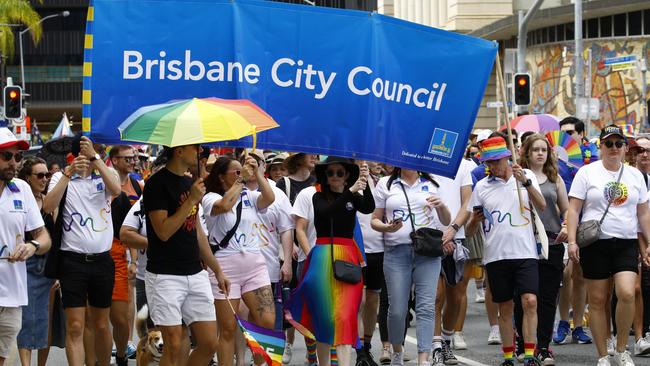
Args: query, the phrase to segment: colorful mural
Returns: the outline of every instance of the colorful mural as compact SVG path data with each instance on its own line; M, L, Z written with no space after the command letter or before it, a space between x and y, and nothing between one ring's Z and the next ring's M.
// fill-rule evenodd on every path
M646 58L646 65L650 56L650 39L637 39L635 40L616 40L584 42L585 49L590 48L592 55L591 77L592 83L591 98L598 98L600 105L599 119L592 121L598 129L610 123L634 125L642 121L642 73L635 68L616 72L604 63L605 59L619 56L636 55L637 59ZM562 117L575 114L574 91L574 42L528 48L527 64L533 82L531 113L547 113ZM646 73L648 84L650 84L650 73ZM585 77L589 76L585 61ZM566 46L566 51L564 59L562 53ZM648 96L650 99L650 90L647 90Z

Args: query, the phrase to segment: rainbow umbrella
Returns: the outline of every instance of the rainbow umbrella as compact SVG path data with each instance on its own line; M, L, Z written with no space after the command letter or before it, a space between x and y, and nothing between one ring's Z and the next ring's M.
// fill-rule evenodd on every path
M580 146L568 133L558 130L547 132L546 137L550 144L556 152L559 159L574 167L579 168L584 165L584 161Z
M280 126L271 117L255 104L248 100L228 100L216 98L208 98L200 99L194 98L161 104L141 107L129 116L118 128L122 140L126 141L160 145L172 147L232 140L236 140L248 136L253 135L253 147L255 147L257 133Z
M535 114L531 115L522 115L510 121L511 128L515 129L520 135L524 132L531 131L541 133L560 129L559 124L559 119L553 115L547 114ZM501 125L500 130L506 130L506 125Z

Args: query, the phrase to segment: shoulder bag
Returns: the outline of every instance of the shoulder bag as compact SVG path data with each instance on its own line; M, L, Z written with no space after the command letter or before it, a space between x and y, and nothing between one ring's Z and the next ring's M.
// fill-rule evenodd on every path
M63 211L66 203L68 188L66 188L59 203L58 212L51 235L51 242L52 244L47 257L44 269L44 277L52 279L60 279L61 255L60 251L63 232Z
M352 284L356 284L360 282L362 277L362 270L360 265L345 261L341 260L334 260L334 255L333 222L333 218L330 218L330 249L333 271L335 279L344 282Z
M412 227L412 231L410 234L415 253L419 255L436 258L445 255L442 248L443 244L442 240L443 232L439 230L430 228L426 228L415 229L414 220L414 216L412 212L408 196L403 184L399 182L405 196L409 213L409 220Z
M238 227L241 220L242 209L242 205L243 199L240 198L240 200L236 208L236 221L234 225L219 243L218 245L214 245L210 244L211 249L213 254L217 252L218 250L226 248L228 245L230 240L234 235Z
M611 204L610 200L607 205L606 209L602 216L600 220L590 220L581 222L578 226L576 234L576 238L577 244L579 248L584 248L592 244L600 238L601 231L601 226L604 219L607 214ZM617 186L621 179L623 172L625 164L623 162L617 181Z

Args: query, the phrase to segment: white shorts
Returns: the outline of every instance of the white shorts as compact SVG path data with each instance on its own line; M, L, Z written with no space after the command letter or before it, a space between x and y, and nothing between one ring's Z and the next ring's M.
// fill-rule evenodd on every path
M192 276L157 274L146 271L145 276L145 285L150 317L156 326L172 326L181 325L183 320L187 326L197 321L216 321L216 315L210 283L207 272L204 270Z
M0 307L0 358L8 358L10 351L15 345L17 336L21 329L22 325L22 307Z

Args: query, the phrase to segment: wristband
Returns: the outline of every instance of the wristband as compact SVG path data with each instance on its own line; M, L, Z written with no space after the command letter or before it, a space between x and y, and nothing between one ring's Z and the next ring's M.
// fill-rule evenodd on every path
M457 232L460 230L460 226L458 224L454 223L453 222L450 226Z
M64 172L63 170L62 175L69 179L71 179L72 174L71 176L71 174L66 174L65 170Z

